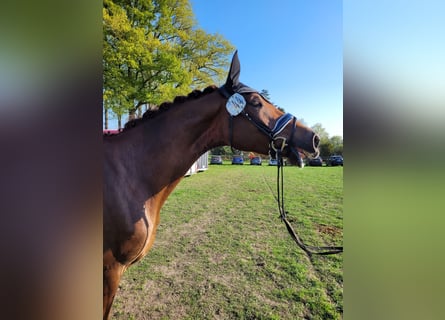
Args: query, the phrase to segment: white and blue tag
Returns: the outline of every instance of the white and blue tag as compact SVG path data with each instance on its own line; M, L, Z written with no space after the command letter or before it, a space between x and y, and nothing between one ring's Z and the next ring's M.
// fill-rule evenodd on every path
M228 100L226 104L226 108L230 115L235 116L236 116L242 112L246 104L246 102L244 98L241 94L237 93L234 93Z

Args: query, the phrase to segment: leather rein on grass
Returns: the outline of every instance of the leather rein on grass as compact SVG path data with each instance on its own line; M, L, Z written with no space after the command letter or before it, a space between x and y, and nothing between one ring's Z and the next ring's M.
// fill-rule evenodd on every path
M280 219L284 222L289 233L292 238L301 249L310 257L314 254L321 255L326 255L342 253L343 251L343 246L316 246L306 245L301 239L295 231L287 218L287 211L285 211L284 202L284 186L283 163L283 159L281 154L281 150L276 150L277 164L277 196L276 198L280 214Z

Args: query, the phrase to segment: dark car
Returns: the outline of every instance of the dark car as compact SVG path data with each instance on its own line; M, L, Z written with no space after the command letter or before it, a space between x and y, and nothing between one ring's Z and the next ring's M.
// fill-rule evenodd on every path
M327 162L327 165L330 166L343 166L343 157L339 155L334 155L330 156Z
M243 165L244 161L243 157L239 155L236 155L232 157L232 165Z
M221 156L217 156L213 155L215 156L211 156L210 164L215 164L219 165L223 164L222 158Z
M262 161L261 157L252 157L250 160L250 165L262 165Z
M315 158L309 159L308 164L310 166L322 166L323 164L322 158L321 157L317 157Z

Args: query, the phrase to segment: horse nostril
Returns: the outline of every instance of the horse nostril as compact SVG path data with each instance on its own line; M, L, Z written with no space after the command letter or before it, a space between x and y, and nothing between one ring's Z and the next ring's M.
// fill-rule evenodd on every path
M316 134L314 134L313 140L313 144L315 151L318 148L320 140L319 136Z

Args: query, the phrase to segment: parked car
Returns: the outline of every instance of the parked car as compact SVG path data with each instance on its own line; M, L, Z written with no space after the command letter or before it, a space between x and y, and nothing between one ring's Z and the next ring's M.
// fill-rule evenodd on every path
M323 164L322 158L321 157L317 157L315 158L309 159L308 164L310 166L322 166Z
M250 160L250 165L262 165L262 161L261 157L252 157Z
M243 157L239 155L234 155L232 158L232 165L243 165L244 161Z
M278 160L276 159L271 158L269 161L268 165L271 166L277 166L278 164ZM282 164L283 166L287 166L288 164L286 159L282 159Z
M334 155L330 156L327 162L327 165L330 166L339 166L337 165L343 166L343 157L339 155Z
M215 155L211 156L210 164L215 164L219 165L223 164L223 161L221 156L220 156Z

